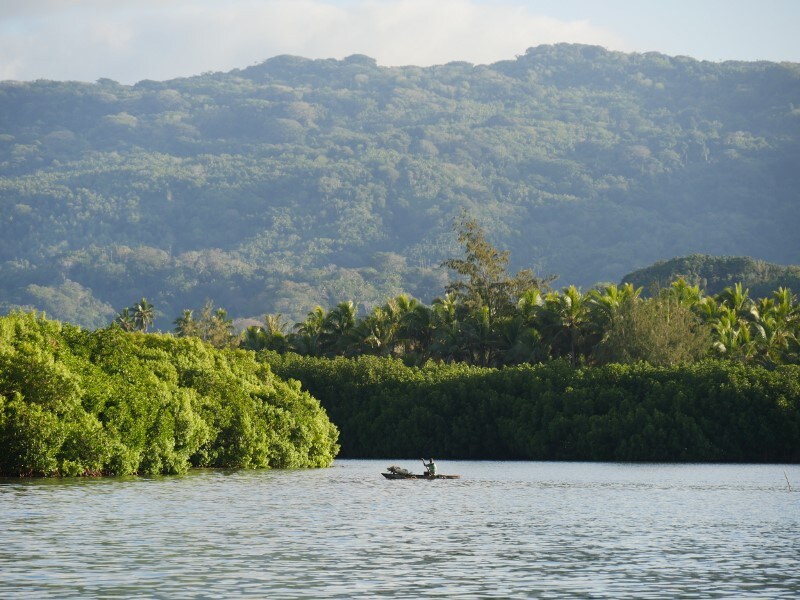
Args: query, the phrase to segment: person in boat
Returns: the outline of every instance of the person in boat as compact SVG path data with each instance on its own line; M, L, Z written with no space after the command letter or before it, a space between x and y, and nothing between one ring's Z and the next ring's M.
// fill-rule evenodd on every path
M425 463L425 459L421 459L426 470L426 476L431 477L435 477L437 473L437 467L432 458L430 458L428 463Z

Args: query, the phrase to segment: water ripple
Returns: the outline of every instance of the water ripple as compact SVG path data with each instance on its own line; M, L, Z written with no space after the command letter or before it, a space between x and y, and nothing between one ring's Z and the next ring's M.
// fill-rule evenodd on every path
M546 598L585 597L602 598L743 597L796 598L800 592L800 494L788 492L783 473L800 482L800 467L724 465L621 465L578 463L442 463L441 468L464 475L463 479L446 481L386 481L378 474L386 465L403 461L339 461L330 469L311 471L255 472L201 471L182 477L76 480L0 481L0 597L27 598L147 597L172 598L264 597L279 598Z

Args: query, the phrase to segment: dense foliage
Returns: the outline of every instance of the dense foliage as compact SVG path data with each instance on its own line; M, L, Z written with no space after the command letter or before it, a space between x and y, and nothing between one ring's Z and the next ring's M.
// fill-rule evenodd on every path
M512 277L507 271L508 251L500 252L487 242L478 222L464 214L457 228L465 257L444 261L457 274L447 293L429 306L402 294L359 318L353 302L341 302L328 312L319 306L289 332L278 315L268 315L262 325L248 327L240 345L253 350L293 351L307 356L370 355L401 357L406 363L421 365L430 360L497 367L566 357L572 365L645 362L665 366L689 363L711 356L767 366L800 363L800 305L791 290L781 287L768 298L753 300L739 282L712 297L680 278L648 299L632 284L602 286L583 293L573 285L558 292L549 290L548 283L523 270Z
M441 458L559 460L800 462L800 366L768 370L727 362L704 362L688 366L662 368L639 364L574 369L562 361L497 369L431 363L423 368L405 367L400 361L370 357L326 359L268 352L259 354L281 377L298 379L319 400L342 431L342 457L412 457L433 455Z
M185 472L190 466L285 468L329 466L338 450L336 430L317 401L295 383L287 383L272 374L268 366L255 361L252 352L215 350L197 339L178 339L162 334L127 333L117 326L90 332L31 314L13 313L0 319L0 475L156 474Z
M256 350L292 351L303 355L324 357L370 355L402 358L407 364L421 365L430 360L496 367L566 358L572 365L643 362L667 366L696 361L710 357L766 366L800 363L800 305L795 294L781 287L769 297L754 299L739 283L714 296L703 294L698 288L678 279L654 297L646 298L630 284L619 286L612 284L584 293L573 286L559 291L527 290L507 314L492 318L487 307L472 310L449 295L426 305L402 294L358 318L353 302L342 302L327 312L319 306L291 329L277 315L268 315L261 325L248 327L241 339L241 347Z
M748 255L784 264L798 263L800 130L800 67L796 64L709 62L657 54L625 54L588 46L562 45L533 48L515 59L488 65L456 63L433 67L380 67L364 55L338 60L310 60L282 55L245 69L162 82L142 81L130 87L105 79L92 83L38 81L0 83L0 308L28 305L88 327L104 326L133 299L147 297L157 308L154 325L163 329L186 307L200 307L210 298L237 317L279 312L297 320L318 304L329 308L344 298L358 298L367 311L403 291L427 302L449 283L440 265L457 242L449 230L453 218L465 207L486 226L489 239L513 251L515 270L529 266L541 274L560 273L560 285L617 282L623 274L662 258L695 253Z

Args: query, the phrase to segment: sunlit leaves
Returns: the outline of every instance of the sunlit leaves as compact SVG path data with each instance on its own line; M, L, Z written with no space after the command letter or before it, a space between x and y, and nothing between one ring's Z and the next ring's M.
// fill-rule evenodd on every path
M167 335L124 332L119 326L89 333L29 314L19 313L0 318L0 473L8 475L66 475L183 473L192 466L243 467L317 467L329 465L336 453L338 432L314 398L275 377L267 367L254 361L252 354L239 351L220 351L194 338L178 339Z

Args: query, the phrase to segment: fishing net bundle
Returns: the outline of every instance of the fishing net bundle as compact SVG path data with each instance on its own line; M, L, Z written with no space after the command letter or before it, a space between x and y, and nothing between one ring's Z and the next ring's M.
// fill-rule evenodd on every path
M395 466L391 466L387 468L388 472L400 475L411 475L412 473L406 469L401 467Z

